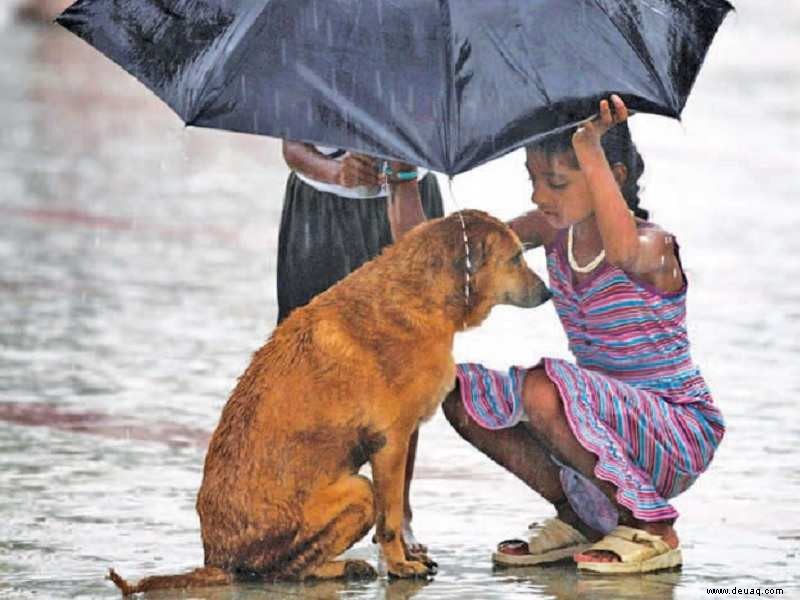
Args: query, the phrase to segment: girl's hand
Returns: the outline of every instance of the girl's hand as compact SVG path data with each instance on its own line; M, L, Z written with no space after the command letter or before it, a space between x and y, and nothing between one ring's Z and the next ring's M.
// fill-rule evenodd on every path
M618 95L615 94L610 97L613 104L613 112L608 100L602 100L600 104L599 114L581 125L572 137L573 146L600 146L601 139L604 134L613 127L626 121L629 116L629 112L623 101Z

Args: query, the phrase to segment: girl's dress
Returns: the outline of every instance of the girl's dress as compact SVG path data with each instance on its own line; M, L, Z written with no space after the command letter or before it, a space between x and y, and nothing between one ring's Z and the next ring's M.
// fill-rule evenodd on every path
M686 285L678 292L664 293L604 261L586 280L576 284L566 257L566 236L562 230L555 241L546 247L547 264L554 305L566 332L576 363L545 357L540 364L559 391L572 432L583 447L598 457L594 475L617 486L617 501L644 522L677 518L678 512L666 501L686 490L708 466L725 431L724 422L697 367L692 362L686 328ZM515 426L523 417L521 394L526 368L514 367L506 374L475 364L462 364L456 369L464 406L475 421L485 428L497 429Z

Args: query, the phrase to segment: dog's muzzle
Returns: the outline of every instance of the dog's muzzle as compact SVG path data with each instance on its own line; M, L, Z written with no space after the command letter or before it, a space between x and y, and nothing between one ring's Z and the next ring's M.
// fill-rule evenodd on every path
M507 296L507 304L514 305L523 308L532 308L540 305L552 298L552 293L545 285L541 284L527 289L526 293L518 296L512 295Z

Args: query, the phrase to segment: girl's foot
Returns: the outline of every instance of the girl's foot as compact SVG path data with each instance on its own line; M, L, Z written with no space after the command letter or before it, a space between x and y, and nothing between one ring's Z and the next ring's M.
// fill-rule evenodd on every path
M571 557L577 552L587 549L590 545L590 541L577 530L558 518L547 519L542 525L535 525L531 532L531 536L528 541L520 540L507 540L500 543L492 557L494 563L499 566L508 567L530 566L557 562Z
M679 547L679 539L673 527L669 523L636 521L632 526L645 531L654 535L660 536L663 540L670 548L675 549ZM587 550L574 555L575 562L580 563L620 562L620 558L613 552L602 550Z
M594 542L599 540L603 535L589 527L579 518L569 503L566 498L552 504L557 512L556 519L568 525L582 535L587 541ZM520 539L510 539L499 543L497 547L497 553L520 556L528 555L530 551L528 542ZM541 528L540 522L532 522L528 527L529 530L534 531Z

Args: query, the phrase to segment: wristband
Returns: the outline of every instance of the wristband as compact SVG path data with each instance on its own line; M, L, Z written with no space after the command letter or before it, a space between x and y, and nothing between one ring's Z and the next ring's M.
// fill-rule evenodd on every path
M390 181L395 182L404 182L413 181L418 178L418 172L416 169L408 171L398 171L396 174L387 163L384 168L384 173Z

